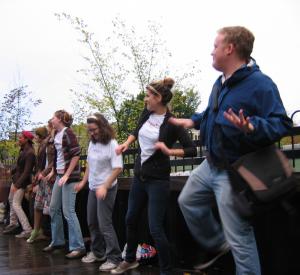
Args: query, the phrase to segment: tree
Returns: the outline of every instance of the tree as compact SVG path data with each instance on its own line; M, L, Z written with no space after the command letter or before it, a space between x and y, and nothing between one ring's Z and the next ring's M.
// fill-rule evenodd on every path
M80 123L90 112L97 111L103 113L115 126L118 137L124 136L123 132L127 133L135 113L143 104L141 101L135 102L133 94L129 95L128 90L135 91L135 93L141 93L145 90L145 86L152 80L170 75L168 66L171 55L164 47L165 42L161 38L160 31L161 27L158 23L149 22L147 31L139 36L134 26L129 27L120 19L113 20L113 33L102 42L95 41L94 34L89 31L87 26L82 19L64 13L56 15L59 20L66 19L80 35L80 41L88 51L84 58L87 62L88 68L78 70L89 81L82 84L80 89L72 92L75 97L73 105L76 114L75 119L76 123ZM187 79L190 79L200 72L195 65L191 65L187 71L190 73L181 73L180 78L173 75L176 80L176 89L183 91L188 89L196 91L195 86L190 81L186 87ZM130 88L135 84L137 88Z
M17 157L19 153L19 147L17 146L15 141L9 140L0 140L0 162L15 160Z
M160 30L161 32L161 25L153 21L149 21L147 26L146 31L142 36L138 34L134 26L128 27L123 20L118 17L112 21L114 28L114 33L121 41L124 46L122 54L125 58L129 67L129 71L132 75L132 79L138 84L139 91L144 91L146 85L152 80L157 78L164 77L169 74L168 61L172 55L165 47L165 41L161 37Z
M0 114L0 140L8 138L11 133L14 133L14 140L16 141L17 137L17 133L26 126L33 124L30 118L32 110L32 108L38 106L42 101L33 97L32 92L27 89L27 86L20 86L20 87L13 89L4 95L2 103L1 101Z
M200 97L197 92L196 92L192 89L188 89L183 91L178 89L173 93L173 97L171 101L171 108L172 112L176 117L183 118L190 118L196 111L196 110L200 103Z
M126 138L134 129L138 120L140 114L144 107L144 92L140 92L136 97L132 96L131 98L124 101L123 102L120 108L120 121L122 121L121 126L120 132L117 133L117 138L119 142L123 142Z
M65 13L60 14L56 14L59 20L64 19L68 20L79 34L82 37L78 40L85 45L89 52L89 55L84 57L88 64L88 68L79 70L80 72L89 77L92 81L84 84L85 90L80 92L75 92L77 99L77 107L81 108L81 111L86 109L81 103L88 105L90 111L96 110L105 114L109 118L107 119L113 118L116 122L118 133L120 128L119 115L119 105L127 95L122 85L123 82L127 74L126 68L120 63L116 57L117 49L116 47L108 47L103 43L101 44L94 39L93 33L89 32L87 26L81 18L73 17Z

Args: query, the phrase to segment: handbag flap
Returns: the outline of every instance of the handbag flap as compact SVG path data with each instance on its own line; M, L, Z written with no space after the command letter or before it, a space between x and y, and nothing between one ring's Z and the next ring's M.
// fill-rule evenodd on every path
M274 184L281 182L292 175L292 169L287 158L285 156L275 145L270 145L272 146L265 147L259 150L245 155L232 165L247 182L253 190L263 190L268 188Z

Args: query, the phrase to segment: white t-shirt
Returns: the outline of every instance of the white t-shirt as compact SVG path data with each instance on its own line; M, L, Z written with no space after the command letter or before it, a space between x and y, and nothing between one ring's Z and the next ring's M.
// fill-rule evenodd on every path
M55 135L54 142L55 147L57 152L56 169L57 170L64 170L65 166L65 162L63 153L62 144L62 140L64 132L65 131L67 127L65 127Z
M154 153L156 149L154 147L155 143L158 141L160 128L164 120L165 116L165 114L161 115L155 114L151 114L148 119L143 125L139 131L138 137L141 150L141 164L142 164Z
M94 190L102 184L104 183L107 177L111 175L112 169L119 168L123 168L122 156L116 154L115 150L118 145L117 141L114 139L109 142L109 143L105 145L99 142L95 143L91 142L89 143L87 159L89 168L89 178L88 176L89 186L90 190ZM118 182L115 180L112 186L113 186Z

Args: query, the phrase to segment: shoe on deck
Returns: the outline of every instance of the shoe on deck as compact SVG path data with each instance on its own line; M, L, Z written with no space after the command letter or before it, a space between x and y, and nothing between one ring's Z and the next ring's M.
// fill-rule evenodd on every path
M108 261L104 262L101 266L100 264L99 271L110 271L116 268L117 268L118 265L117 264L110 261Z
M45 240L48 238L43 234L43 230L41 229L38 230L34 229L31 233L30 237L27 239L27 243L32 243L36 241L37 240Z
M5 234L13 234L14 231L15 233L15 230L20 226L17 224L10 224L8 225L4 228L4 229L2 233Z
M194 269L198 270L202 270L206 269L212 265L221 257L230 251L230 247L228 243L226 242L225 242L216 253L211 254L211 253L209 254L207 259L202 263L194 266Z
M83 249L76 249L78 250L74 250L65 255L66 258L71 259L77 259L83 257L86 253L87 252Z
M89 252L88 252L86 256L82 257L81 261L84 263L88 263L99 262L104 261L106 260L106 256L105 255L101 257L94 256L96 255L91 251Z
M15 235L16 238L25 238L26 239L30 237L31 236L31 232L33 231L23 231L19 234Z
M64 248L64 245L52 246L54 245L48 245L47 247L43 248L43 250L41 251L45 252L50 253L58 249L60 249Z
M118 266L118 267L112 270L111 271L112 274L121 274L125 272L130 269L133 269L139 266L139 263L136 261L131 263L124 261L122 261Z

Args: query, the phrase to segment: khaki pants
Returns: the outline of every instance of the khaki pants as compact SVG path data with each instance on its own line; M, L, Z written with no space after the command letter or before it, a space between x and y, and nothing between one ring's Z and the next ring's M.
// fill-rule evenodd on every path
M17 224L19 219L19 221L23 229L23 231L27 232L32 230L32 228L29 222L27 217L22 208L22 201L24 196L25 190L21 188L14 192L12 191L12 187L11 187L9 195L10 211L10 224Z

